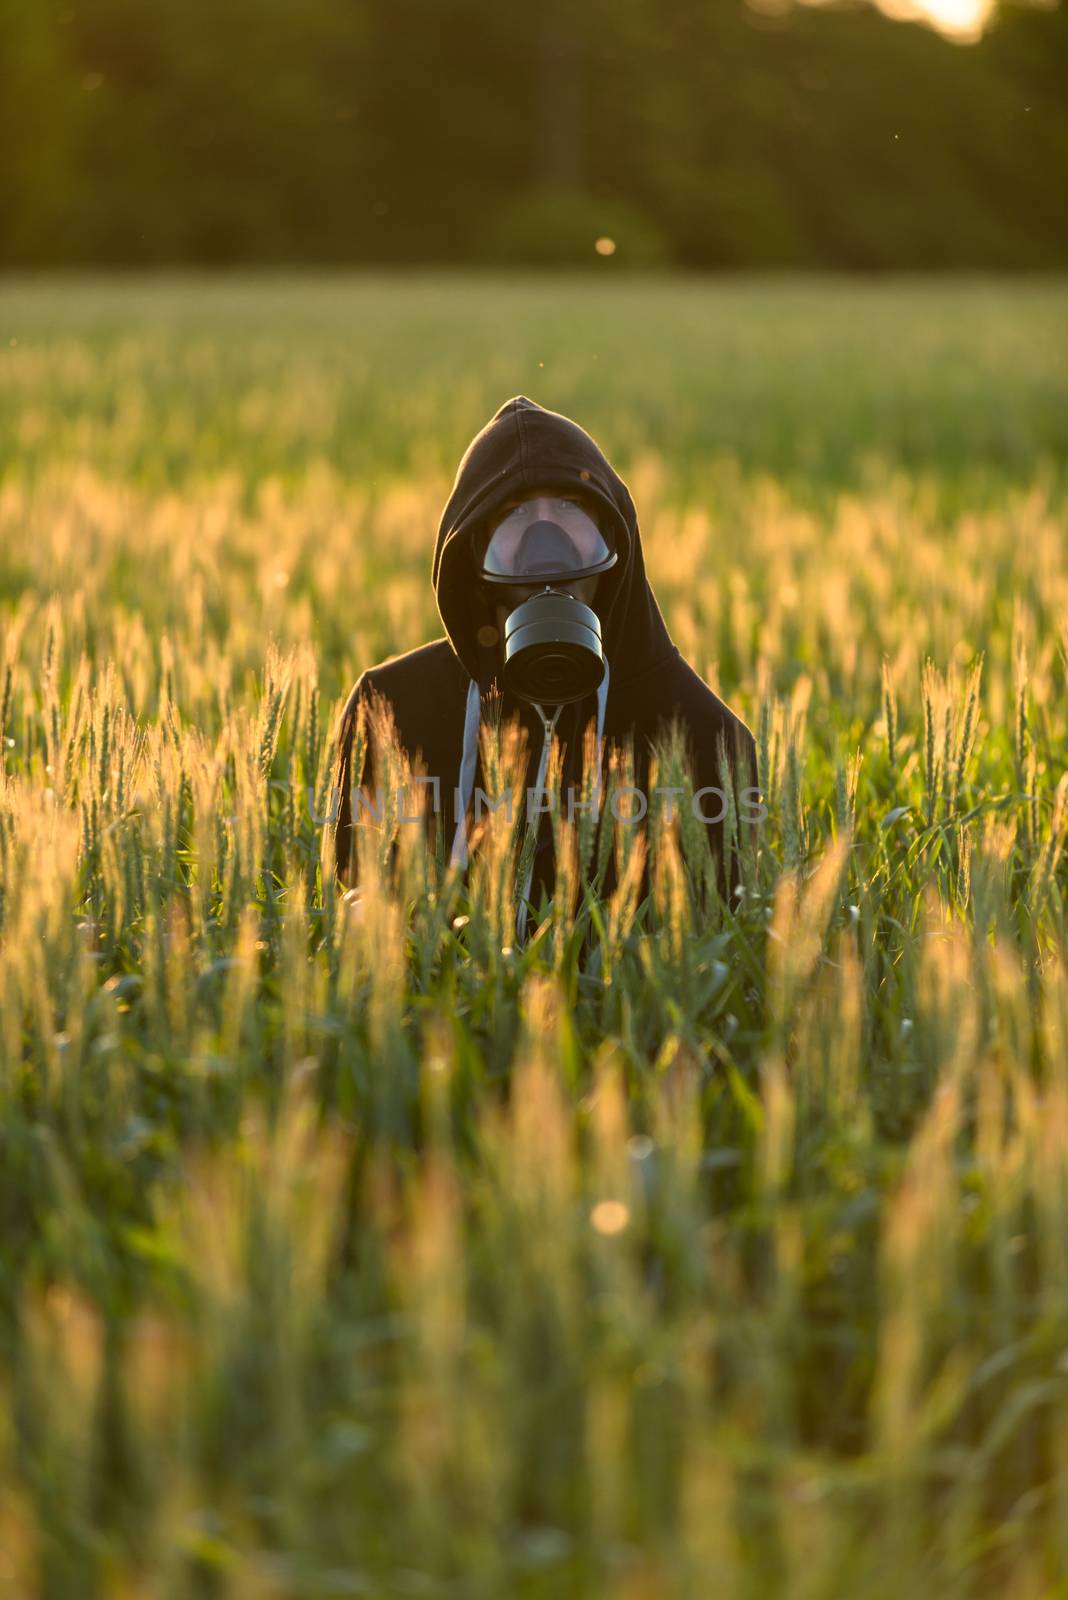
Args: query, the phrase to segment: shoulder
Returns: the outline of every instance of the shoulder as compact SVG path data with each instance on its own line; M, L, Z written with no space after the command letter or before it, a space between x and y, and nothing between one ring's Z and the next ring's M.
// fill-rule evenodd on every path
M369 731L391 722L406 745L423 744L435 726L448 721L455 706L462 705L468 682L467 673L445 637L389 658L364 670L350 690L337 722L336 742L343 747L351 743L362 715Z
M360 680L368 688L391 697L413 685L425 686L428 682L443 683L455 682L456 686L466 686L467 674L447 638L442 637L403 653L393 656L365 671Z
M713 691L677 649L666 661L655 692L661 699L664 714L670 717L673 712L680 713L698 743L711 748L724 739L729 754L746 758L756 765L756 743L753 733L741 716Z
M364 670L353 685L343 708L341 720L346 722L355 716L361 704L368 704L376 695L390 698L410 686L424 686L430 681L439 682L453 680L466 682L466 674L447 639L443 637L391 657Z

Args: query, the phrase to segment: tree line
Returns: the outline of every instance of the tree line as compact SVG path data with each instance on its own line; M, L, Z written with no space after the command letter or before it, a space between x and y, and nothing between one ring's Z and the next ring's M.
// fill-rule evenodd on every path
M494 263L714 268L1050 268L1068 265L1068 102L1063 92L1068 49L1066 9L1004 4L984 40L967 48L856 3L778 9L770 0L543 0L535 7L497 0L177 0L0 0L0 265L134 265Z

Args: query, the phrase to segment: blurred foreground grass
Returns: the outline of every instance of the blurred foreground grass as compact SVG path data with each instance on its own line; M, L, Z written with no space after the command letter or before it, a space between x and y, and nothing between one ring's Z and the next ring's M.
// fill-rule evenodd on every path
M1068 977L1066 953L1068 294L1060 285L409 280L8 283L0 293L0 1376L0 1577L14 1594L593 1596L1053 1595L1068 1565ZM492 838L468 889L408 848L356 917L319 873L333 715L358 669L440 632L428 576L433 534L460 450L501 401L520 391L578 417L623 471L637 502L651 579L679 647L757 731L770 817L743 861L747 893L736 913L695 914L693 840L657 824L653 902L561 894L526 951L509 947L510 862Z

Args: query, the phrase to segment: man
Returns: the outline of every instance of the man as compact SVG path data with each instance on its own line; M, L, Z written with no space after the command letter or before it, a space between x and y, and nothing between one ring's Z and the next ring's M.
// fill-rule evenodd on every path
M684 660L671 639L645 573L637 515L629 491L591 436L575 422L521 395L508 400L471 442L462 459L438 529L431 575L445 636L363 672L350 695L339 725L335 768L337 872L345 885L356 880L352 757L357 720L377 694L386 700L403 750L437 781L451 862L466 866L472 797L482 784L479 729L492 697L500 715L519 719L539 768L532 784L536 851L520 900L519 937L543 889L551 893L554 873L552 826L543 787L551 738L559 741L562 757L560 807L566 811L568 790L581 797L584 734L593 721L599 757L608 743L632 745L635 786L647 799L651 745L676 718L684 731L696 788L718 791L695 802L719 861L719 891L729 896L738 879L723 868L721 747L731 767L737 789L757 796L755 743L751 732ZM605 889L615 883L612 864Z

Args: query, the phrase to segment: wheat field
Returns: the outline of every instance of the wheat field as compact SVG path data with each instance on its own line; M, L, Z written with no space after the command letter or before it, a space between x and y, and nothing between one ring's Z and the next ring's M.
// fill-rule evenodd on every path
M411 278L8 279L0 293L0 1580L10 1596L408 1597L808 1600L1059 1596L1068 1587L1068 289L1049 282ZM360 669L441 633L429 579L434 534L458 458L472 433L515 392L575 415L601 442L635 496L651 582L680 649L756 733L768 819L740 851L745 892L735 910L701 901L699 843L684 825L619 830L620 886L607 901L582 882L583 837L558 827L562 887L522 949L509 942L515 867L506 839L488 836L467 884L409 841L391 862L388 833L368 844L361 906L336 890L324 838L336 714ZM649 903L636 902L644 850L655 864Z

